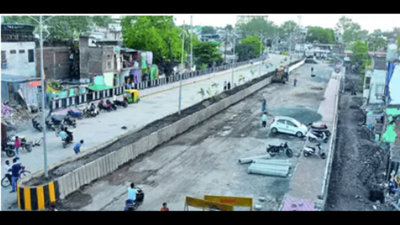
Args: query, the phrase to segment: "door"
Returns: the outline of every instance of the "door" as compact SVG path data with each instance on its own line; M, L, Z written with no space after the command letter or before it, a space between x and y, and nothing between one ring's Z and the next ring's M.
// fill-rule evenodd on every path
M277 120L277 128L279 132L284 132L284 133L288 132L286 130L286 124L285 120L279 119L281 120Z
M286 120L286 125L287 133L294 134L298 133L297 132L297 127L293 122Z

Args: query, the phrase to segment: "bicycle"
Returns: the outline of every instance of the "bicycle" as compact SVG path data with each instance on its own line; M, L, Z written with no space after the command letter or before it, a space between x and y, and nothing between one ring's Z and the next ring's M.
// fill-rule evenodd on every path
M1 186L3 187L7 187L11 186L11 182L10 181L7 177L6 175L1 181ZM27 176L31 174L31 172L27 170L25 170L25 167L23 167L21 173L20 171L20 176L19 180L20 179Z

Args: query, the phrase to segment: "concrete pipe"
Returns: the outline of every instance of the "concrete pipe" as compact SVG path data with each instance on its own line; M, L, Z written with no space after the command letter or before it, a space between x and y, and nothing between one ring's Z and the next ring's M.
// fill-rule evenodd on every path
M282 177L286 178L288 174L288 173L280 171L269 170L260 168L255 168L249 167L248 172L250 174L255 174L266 175L271 176Z
M272 157L268 154L267 155L263 155L252 157L239 159L238 162L241 164L245 164L252 163L254 159L268 159Z
M290 168L287 166L273 165L257 164L253 164L248 168L258 168L270 170L286 172L289 173Z
M275 165L291 166L291 163L288 162L283 160L266 160L260 159L256 159L252 161L254 162L252 163L258 164Z

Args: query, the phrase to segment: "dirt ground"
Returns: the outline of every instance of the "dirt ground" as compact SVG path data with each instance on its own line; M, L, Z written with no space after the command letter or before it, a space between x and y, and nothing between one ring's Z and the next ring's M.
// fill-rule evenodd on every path
M266 154L266 148L268 144L279 144L287 141L295 156L290 159L294 170L301 149L304 143L304 139L282 134L270 135L268 128L260 128L261 110L261 100L266 98L270 114L275 115L291 116L304 123L311 121L317 121L322 117L316 113L326 86L323 80L328 81L332 70L329 66L321 64L313 65L315 71L319 71L320 77L327 78L318 80L311 78L309 73L311 66L307 64L294 71L291 75L289 84L272 84L249 97L154 150L141 156L109 175L68 196L62 203L61 210L118 211L123 209L129 183L133 182L143 190L145 194L144 204L139 207L139 211L159 210L161 202L167 202L170 210L183 210L185 196L201 198L205 195L217 195L254 197L254 204L262 204L262 211L277 210L285 193L290 190L290 178L281 178L258 175L249 175L247 171L248 165L239 165L236 161L240 158ZM293 77L298 79L298 87L293 87ZM258 202L258 197L266 197L266 202ZM275 158L287 159L286 155L280 155ZM268 116L269 124L272 118ZM244 208L236 210L248 210Z
M386 161L388 156L388 151L378 147L373 141L372 136L367 129L359 125L364 123L364 114L360 107L363 103L362 98L361 86L358 80L358 76L350 73L346 73L346 92L340 96L339 105L339 113L338 126L335 155L333 160L332 171L328 193L328 197L325 211L391 211L394 209L386 203L373 202L369 200L370 190L379 191L383 189L386 165ZM357 95L350 95L350 91L357 90Z

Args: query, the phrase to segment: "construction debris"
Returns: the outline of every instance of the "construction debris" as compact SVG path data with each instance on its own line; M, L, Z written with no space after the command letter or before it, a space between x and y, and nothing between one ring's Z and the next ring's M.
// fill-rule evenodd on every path
M285 178L288 176L290 168L287 166L280 166L274 165L268 166L260 164L252 164L248 169L248 173L251 174L256 174L272 176L285 177Z

